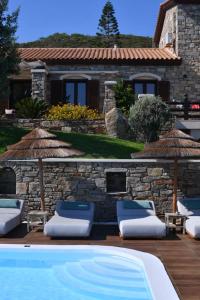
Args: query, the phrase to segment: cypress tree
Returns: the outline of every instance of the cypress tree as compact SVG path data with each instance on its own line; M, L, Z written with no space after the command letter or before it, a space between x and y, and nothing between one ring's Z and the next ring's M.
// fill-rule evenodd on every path
M119 45L119 38L120 34L117 20L115 16L115 13L114 8L110 0L108 0L105 5L102 12L102 15L99 21L97 36L99 36L101 39L101 45L104 47L113 47L115 43Z
M17 28L17 22L19 11L19 9L9 14L8 11L8 0L0 0L0 97L5 96L8 91L8 76L12 74L16 74L18 71L18 66L20 59L17 49L15 36Z

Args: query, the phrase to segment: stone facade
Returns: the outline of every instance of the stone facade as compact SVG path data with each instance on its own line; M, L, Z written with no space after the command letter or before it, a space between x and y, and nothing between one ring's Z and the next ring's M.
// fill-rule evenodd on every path
M107 113L114 108L116 108L116 104L115 97L114 86L118 83L115 81L106 81L105 84L105 97L104 102L103 111L105 114Z
M42 100L48 101L47 96L47 71L42 69L40 70L32 70L32 97L37 99Z
M169 50L182 58L182 61L180 65L119 65L66 65L48 66L49 76L49 81L53 78L60 78L59 71L63 72L66 71L66 74L70 73L72 77L76 78L75 74L73 75L73 72L79 72L83 75L91 79L98 80L100 84L100 100L99 107L101 111L103 110L105 95L105 81L115 81L119 79L130 80L130 78L139 79L143 78L150 79L161 78L158 80L169 81L170 83L170 100L183 101L185 94L188 94L188 99L191 101L200 101L200 86L199 82L200 76L200 63L199 52L200 48L199 44L200 38L200 5L190 4L179 4L167 10L161 35L159 47L161 48L168 46Z
M172 8L167 11L161 36L159 48L166 46L167 36L171 34L172 40L172 45L171 51L173 51L182 58L182 63L179 67L175 68L170 68L174 83L172 83L172 89L173 98L183 98L183 94L188 94L189 100L194 101L200 101L200 86L199 82L200 78L200 60L199 56L200 46L200 5L189 4L185 5L184 4L180 4Z
M176 66L170 65L166 66L162 65L159 66L155 65L147 65L149 66L141 65L126 65L122 66L110 65L111 66L103 65L97 65L84 67L84 71L82 66L65 66L66 74L69 70L78 69L86 75L90 75L93 80L99 80L100 89L99 94L100 92L99 107L100 111L103 111L105 95L105 81L116 81L122 79L126 81L129 80L133 76L139 80L145 78L151 80L155 80L154 76L158 76L162 81L170 81L170 100L182 101L184 100L184 96L187 92L189 100L194 101L200 101L200 87L198 87L199 73L196 72L188 66L187 61L183 60L182 64ZM55 78L55 76L51 77L51 73L49 73L47 85L48 88L46 92L47 96L46 98L49 103L51 98L50 90L50 86L51 78ZM90 74L91 69L96 71L96 74ZM146 76L140 76L140 74L149 74ZM107 71L111 71L114 70L108 74L104 73ZM74 74L74 79L78 78ZM114 71L118 70L117 73ZM59 66L56 67L59 69Z
M60 79L61 73L59 75L59 72L66 72L66 75L70 73L70 77L76 79L81 78L75 73L72 72L79 72L85 76L89 76L93 80L99 80L100 89L99 94L100 92L99 107L100 111L103 111L105 95L105 82L110 81L116 81L122 79L128 82L133 76L136 79L140 79L145 78L151 80L158 80L155 78L160 78L160 81L170 81L170 99L183 100L184 93L182 93L182 86L179 90L179 81L177 80L177 76L180 77L179 72L180 66L166 65L127 65L86 65L85 66L77 65L48 66L49 72L48 79L50 84L51 80L56 80ZM51 97L49 88L49 102ZM51 72L58 72L57 75Z
M105 222L116 221L116 203L117 199L150 199L154 200L158 214L171 211L172 207L173 167L173 163L146 161L120 160L78 160L70 159L57 162L53 161L44 163L44 173L46 208L53 215L55 204L58 199L85 199L94 202L96 206L95 221L100 222ZM13 168L16 174L16 181L17 197L22 198L26 200L26 213L28 209L38 209L40 204L38 170L37 164L32 162L6 163L1 163L1 167L9 167ZM180 162L179 173L179 182L178 186L179 190L178 195L196 196L200 194L199 176L200 174L200 162L192 163L186 164ZM106 176L107 172L126 172L126 192L120 193L107 193L107 189Z
M128 81L144 79L145 80L153 80L170 82L170 96L167 95L168 100L183 101L186 93L190 101L200 101L200 85L199 81L200 73L199 45L200 35L200 4L178 4L166 11L166 14L161 35L159 47L162 48L167 46L169 50L180 56L182 60L179 66L173 64L168 65L163 62L158 62L154 65L149 62L145 65L145 61L140 64L128 63L120 63L112 64L94 63L88 64L75 62L72 64L46 64L46 74L44 69L36 69L32 70L32 89L33 97L46 100L50 103L52 101L51 96L51 85L52 81L57 80L79 79L88 81L95 80L99 82L99 92L98 107L100 111L103 111L105 95L105 81L114 81L121 79ZM17 76L21 79L23 78L22 74Z

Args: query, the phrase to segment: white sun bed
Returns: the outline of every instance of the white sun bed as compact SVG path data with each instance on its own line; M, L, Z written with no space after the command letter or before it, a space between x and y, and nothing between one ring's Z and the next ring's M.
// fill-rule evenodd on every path
M135 237L144 237L148 238L152 237L159 238L166 236L166 226L156 215L154 201L144 200L140 201L140 200L136 201L128 200L122 201L117 201L117 213L118 223L120 231L120 235L124 238Z
M21 223L21 220L24 203L24 200L12 199L0 199L0 236L6 235L9 232Z
M185 225L186 231L189 235L195 238L200 238L200 197L198 198L187 198L179 199L177 204L178 208L178 211L182 214L187 216L188 218L186 221Z
M94 212L94 204L86 202L78 201L67 201L59 200L56 206L55 215L45 224L44 229L44 234L48 236L55 237L88 237L90 234L93 222Z

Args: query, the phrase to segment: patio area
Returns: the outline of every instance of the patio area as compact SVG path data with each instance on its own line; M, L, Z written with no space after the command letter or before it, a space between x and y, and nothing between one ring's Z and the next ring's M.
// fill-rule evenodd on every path
M0 238L0 244L29 244L68 245L76 244L89 245L98 245L122 247L133 249L150 253L160 258L164 264L172 281L180 296L181 300L199 300L200 298L200 241L192 239L187 235L177 234L170 234L167 238L160 240L149 240L145 239L139 240L122 240L119 236L119 232L117 226L94 226L91 235L90 239L52 239L45 237L41 231L37 230L27 233L26 224L22 224L14 230L4 237Z

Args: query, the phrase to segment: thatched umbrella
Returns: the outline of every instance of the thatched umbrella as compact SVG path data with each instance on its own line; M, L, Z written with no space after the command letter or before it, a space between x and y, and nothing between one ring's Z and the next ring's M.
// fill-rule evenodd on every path
M200 158L200 143L196 142L193 137L190 136L177 129L174 129L169 132L163 135L160 140L146 145L142 152L132 154L132 158L142 158L140 159L148 158L163 159L167 159L174 160L174 176L173 197L173 212L176 212L177 208L177 192L178 170L178 160L182 159L195 158Z
M15 160L27 160L38 159L39 173L40 186L41 204L41 209L45 211L45 195L43 177L43 163L42 159L47 158L64 158L83 155L83 153L78 150L71 148L71 144L70 144L54 139L56 136L42 129L36 128L22 138L20 142L10 146L8 146L8 150L0 156L0 161Z

